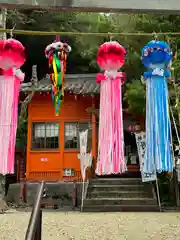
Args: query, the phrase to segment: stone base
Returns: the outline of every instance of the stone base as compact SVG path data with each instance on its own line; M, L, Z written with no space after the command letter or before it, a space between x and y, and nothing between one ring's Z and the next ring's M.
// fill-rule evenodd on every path
M97 178L90 181L87 193L87 197L84 201L84 205L83 210L90 212L107 212L120 211L118 212L127 211L133 211L131 212L137 211L141 212L148 211L159 211L159 208L157 204L157 200L155 196L154 197L154 192L151 184L147 183L142 183L141 178Z
M21 202L20 193L21 195L20 188L20 184L18 183L14 183L16 184L10 184L6 198L6 202L8 203L12 203L16 205L19 205Z
M48 205L51 203L62 207L63 206L73 206L74 183L72 182L55 182L53 183L46 183L45 189L46 191L46 197L42 199L42 204L44 203ZM22 200L20 197L20 183L15 183L17 184L11 184L9 187L8 193L6 199L6 201L16 205L22 205ZM35 201L39 183L31 182L33 183L26 183L26 188L27 204L28 206L32 206L34 202ZM81 202L82 187L82 183L80 183L82 182L76 183L76 198L77 196L76 206L80 206Z
M5 200L0 200L0 213L3 213L8 210L8 206Z

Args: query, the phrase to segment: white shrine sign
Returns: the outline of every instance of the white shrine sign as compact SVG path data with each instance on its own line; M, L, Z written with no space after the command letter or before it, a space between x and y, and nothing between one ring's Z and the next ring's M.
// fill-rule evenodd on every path
M92 155L91 153L87 153L87 146L88 134L88 130L86 130L82 132L81 131L79 135L80 139L80 154L78 154L78 158L80 159L81 172L83 181L85 181L86 173L87 168L90 167L91 167L92 163Z
M146 133L144 132L138 132L140 133L135 133L135 135L137 147L139 158L141 174L142 178L142 182L147 182L156 181L157 177L156 172L152 174L148 173L148 174L143 172L143 168L145 159L146 143Z

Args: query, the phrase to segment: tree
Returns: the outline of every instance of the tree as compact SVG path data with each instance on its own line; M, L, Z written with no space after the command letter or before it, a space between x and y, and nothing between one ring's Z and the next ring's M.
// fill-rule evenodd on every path
M127 111L132 114L132 116L136 117L139 116L145 116L145 88L141 81L139 80L135 80L130 83L127 83L125 87L125 91L124 96L125 106L127 106Z
M92 32L96 33L109 32L120 32L125 34L129 32L135 32L143 33L145 32L152 33L152 36L143 36L139 35L135 36L120 36L114 37L102 36L84 36L62 37L62 41L67 41L72 47L72 52L68 58L68 65L67 69L68 73L82 72L84 73L95 72L99 71L96 61L96 55L99 45L105 41L116 40L126 47L127 53L124 69L127 75L127 83L132 82L132 85L124 86L127 92L125 96L125 101L128 105L129 111L133 111L134 115L136 110L138 115L141 111L138 106L141 99L145 97L134 94L142 87L140 82L136 81L135 82L131 79L139 79L145 70L141 61L141 48L149 41L153 39L153 32L175 32L180 30L180 16L172 15L136 14L119 14L115 13L111 14L87 13L67 12L53 12L42 10L20 10L12 9L8 11L8 28L12 28L15 23L17 29L34 30L82 32ZM47 59L45 59L44 52L46 45L53 41L55 37L23 36L16 36L26 47L28 56L27 61L23 68L26 73L26 80L29 81L31 74L31 66L37 64L38 66L38 77L41 78L44 74L48 72L48 66ZM164 36L159 38L168 41L174 52L180 47L180 37L176 36ZM175 77L177 80L180 76L179 66L180 68L180 54L177 50L177 58L173 63ZM144 115L144 106L142 109Z
M94 72L99 71L96 62L96 55L99 45L105 41L109 41L110 39L119 41L127 50L125 69L128 80L135 79L139 79L144 69L140 60L141 54L141 48L149 41L153 39L153 32L160 32L179 31L179 27L180 17L175 15L163 15L143 14L139 15L135 14L110 14L88 13L66 12L53 12L42 10L20 10L12 9L8 11L8 28L13 27L16 23L16 28L20 29L31 30L59 31L74 32L92 32L96 33L109 32L119 33L137 32L141 33L145 32L152 33L152 36L125 36L119 36L111 38L107 36L102 37L98 36L75 36L71 37L67 36L63 36L62 39L66 41L71 45L73 50L68 59L68 73L81 72ZM28 52L28 63L24 65L24 68L27 73L26 75L30 75L28 70L30 65L36 64L41 65L38 70L40 78L48 69L47 62L44 56L44 49L46 45L53 41L55 37L24 36L17 36L18 39L22 41L27 48ZM173 49L178 49L180 46L180 37L174 37L162 36L162 40L168 40ZM34 51L37 47L38 51Z
M80 72L97 72L98 68L96 62L96 54L99 46L105 41L109 41L110 39L119 41L127 50L125 69L128 79L140 77L143 68L140 59L140 49L146 41L146 39L139 36L134 37L128 36L119 36L111 38L107 36L99 37L98 33L115 32L115 33L119 32L123 33L130 32L136 32L136 23L139 18L139 15L117 14L113 14L83 13L52 12L39 10L23 10L19 11L15 10L9 10L8 21L8 28L12 28L16 23L16 29L35 30L77 32L93 32L98 34L95 36L86 36L62 37L62 40L66 41L71 45L73 50L68 59L68 66L67 70L69 73ZM40 76L43 75L42 69L47 72L48 68L47 62L44 56L44 50L47 44L53 41L54 37L24 36L15 36L27 47L28 63L24 65L24 69L28 78L30 74L28 70L30 65L37 64L42 66L38 70ZM38 52L33 50L37 48Z

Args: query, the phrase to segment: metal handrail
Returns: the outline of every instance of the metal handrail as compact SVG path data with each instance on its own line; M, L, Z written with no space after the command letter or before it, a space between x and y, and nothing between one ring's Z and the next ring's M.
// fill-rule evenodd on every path
M41 235L42 219L41 201L43 194L45 183L46 182L42 181L39 186L37 193L36 201L35 201L30 218L29 225L28 223L28 228L26 233L25 240L39 240L41 239Z

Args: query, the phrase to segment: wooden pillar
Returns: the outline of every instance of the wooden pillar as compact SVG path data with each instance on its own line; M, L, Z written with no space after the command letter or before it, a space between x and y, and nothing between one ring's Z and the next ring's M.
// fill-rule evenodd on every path
M93 167L92 167L95 172L96 163L97 155L97 131L96 118L95 114L92 114L92 151L93 163ZM92 108L95 108L96 106L95 102L95 98L93 95L92 100ZM93 173L94 175L94 172Z
M60 170L59 168L60 176L61 181L63 178L63 174L64 158L64 133L65 129L64 131L65 126L64 121L61 121L60 124L60 139L59 137L60 141L60 160L59 164Z
M26 155L22 153L21 154L19 161L19 176L20 180L19 178L20 184L20 199L23 200L24 203L27 203L27 193L26 184L25 167Z
M18 153L15 153L16 158L15 156L16 166L16 181L19 182L20 182L20 157Z

